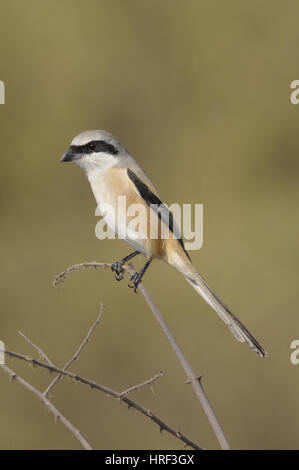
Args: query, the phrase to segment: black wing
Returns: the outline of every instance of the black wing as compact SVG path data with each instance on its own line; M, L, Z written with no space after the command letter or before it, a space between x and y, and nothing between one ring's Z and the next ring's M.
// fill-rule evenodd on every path
M175 222L172 214L167 207L149 188L136 174L135 172L130 169L127 169L127 173L130 179L134 184L138 192L147 205L151 207L158 215L158 216L163 222L167 224L169 228L178 240L189 259L191 258L185 249L184 244L178 229Z

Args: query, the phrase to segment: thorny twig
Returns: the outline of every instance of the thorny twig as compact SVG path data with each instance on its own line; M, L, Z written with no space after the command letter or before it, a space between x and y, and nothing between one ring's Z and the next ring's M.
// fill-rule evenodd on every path
M222 449L229 450L230 446L228 441L204 390L201 382L198 377L194 372L191 366L166 323L162 315L142 282L139 284L139 289L162 329L168 340L175 352L199 400L208 419L218 441ZM74 265L68 268L55 277L53 284L56 286L64 282L65 279L74 271L81 268L87 268L91 267L96 268L112 268L110 263L97 262L86 262ZM124 269L131 274L135 273L132 264L124 265Z
M161 432L164 430L181 440L186 445L196 450L202 450L204 449L185 436L179 431L176 430L164 422L149 410L146 409L134 401L125 396L121 396L121 394L109 388L76 374L42 362L24 355L12 351L4 350L5 354L13 358L16 358L25 361L34 366L41 367L48 370L53 373L66 376L71 378L78 382L88 385L93 389L99 390L127 404L129 408L134 408L157 424L159 427ZM43 401L45 400L49 401L40 391L40 395L43 397Z
M100 308L100 312L96 320L89 330L86 337L85 337L83 341L72 357L66 364L63 368L63 370L67 370L73 362L77 360L81 352L88 342L93 332L96 327L100 322L103 312L104 305L101 301ZM48 396L49 392L52 390L55 385L62 377L62 375L59 375L55 377L55 378L50 384L44 392L44 396Z
M12 378L10 379L17 382L25 388L32 393L41 401L42 401L51 412L54 415L55 419L61 421L71 432L78 440L86 450L93 450L89 444L86 440L82 435L79 430L75 428L71 422L50 402L48 398L44 396L44 394L30 384L18 375L12 370L4 364L0 364L0 367Z
M53 365L53 364L46 354L45 354L43 350L42 350L35 344L21 331L19 331L19 334L35 349L43 359L51 365Z
M149 385L152 386L153 382L157 380L163 376L163 372L160 372L153 377L138 385L133 386L123 391L120 395L123 396L128 395L130 392L135 391L144 387L145 386Z

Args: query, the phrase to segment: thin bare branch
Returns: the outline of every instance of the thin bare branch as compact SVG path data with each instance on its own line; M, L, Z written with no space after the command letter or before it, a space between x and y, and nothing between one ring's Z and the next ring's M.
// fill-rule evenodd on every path
M163 317L143 283L140 282L139 289L161 327L178 358L199 400L222 449L229 450L230 446L221 426L202 386L201 382L197 380L198 375L195 374L190 364L166 323ZM72 272L78 269L92 267L111 268L111 263L93 262L86 262L71 266L56 277L53 282L54 286L61 284ZM124 269L131 274L135 272L132 264L124 265Z
M197 396L200 401L204 411L216 436L220 445L223 450L230 450L230 446L220 424L203 388L201 383L198 379L186 357L173 336L156 305L143 284L141 284L140 289L147 303L154 314L162 329L175 352Z
M63 370L67 370L73 362L77 360L84 347L85 347L89 340L93 332L96 327L100 322L103 312L104 305L101 301L100 306L100 311L98 316L96 320L89 330L86 336L81 344L72 357L66 364L63 368ZM52 390L55 385L62 377L62 375L59 375L55 377L55 378L50 384L44 392L44 396L48 396L49 392Z
M86 440L82 435L79 430L74 427L70 422L41 392L19 376L12 370L4 364L0 364L1 368L11 377L11 380L14 380L36 396L39 400L43 402L53 415L54 415L55 419L61 421L70 431L77 439L80 442L84 449L89 450L93 450L89 444ZM48 367L51 367L50 363Z
M19 334L35 349L43 359L51 365L53 365L51 361L44 352L43 350L42 350L28 338L25 334L20 331L19 330Z
M138 385L133 386L127 389L120 393L120 396L124 396L129 394L131 392L142 388L148 385L151 386L152 386L153 382L157 380L163 376L163 372L159 372L158 374L144 382Z
M181 440L184 444L196 450L202 450L204 449L185 436L180 432L171 427L151 412L151 411L144 408L134 401L125 396L121 396L121 394L105 386L99 384L86 378L76 374L42 362L24 355L11 351L5 350L5 355L25 361L34 366L41 367L49 370L50 372L60 374L71 378L78 382L88 385L93 389L99 390L127 404L129 408L133 408L135 409L150 419L158 425L161 431L164 430ZM42 394L41 394L44 399L49 400Z
M54 287L56 287L60 284L62 284L73 271L84 268L91 268L89 267L98 268L111 268L111 264L93 261L94 262L85 262L77 264L74 265L68 268L55 277L53 283ZM126 266L124 266L124 269L126 269Z

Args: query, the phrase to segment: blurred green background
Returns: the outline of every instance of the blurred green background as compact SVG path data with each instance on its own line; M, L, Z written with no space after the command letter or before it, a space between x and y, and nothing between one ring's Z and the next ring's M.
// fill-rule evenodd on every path
M0 77L6 84L6 104L0 107L1 131L1 321L0 336L7 348L33 356L34 350L17 334L20 329L44 350L56 365L64 366L98 314L100 300L106 304L103 319L90 344L71 370L121 391L164 370L164 377L154 385L155 396L149 388L133 393L131 397L206 448L219 448L215 438L175 356L143 298L127 288L127 280L117 284L109 271L78 271L59 290L52 287L53 276L74 263L94 260L112 262L131 251L123 241L99 241L95 236L95 201L83 172L74 165L61 165L58 161L74 136L86 129L106 129L119 138L154 181L166 203L204 203L204 244L202 250L191 253L193 262L203 276L267 349L270 357L263 360L233 338L226 326L178 273L162 263L155 262L144 281L196 372L203 377L206 390L233 448L298 448L299 427L298 378L299 368L290 363L290 342L299 337L298 288L299 107L290 104L290 82L298 78L298 1L103 0L72 1L68 0L1 0ZM53 403L80 429L94 449L183 449L182 443L159 429L149 420L111 398L65 379L52 392ZM34 397L0 370L0 445L1 449L80 448L79 444ZM7 364L36 386L44 389L53 377L46 372L8 358Z

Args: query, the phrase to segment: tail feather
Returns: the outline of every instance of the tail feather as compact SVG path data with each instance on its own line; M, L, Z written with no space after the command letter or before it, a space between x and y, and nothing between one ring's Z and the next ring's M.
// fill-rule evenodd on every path
M226 323L231 331L238 341L247 343L251 349L262 357L266 357L267 353L254 337L235 315L229 310L217 296L202 277L195 271L189 274L183 273L186 279L192 286L206 301L217 313L222 320Z

